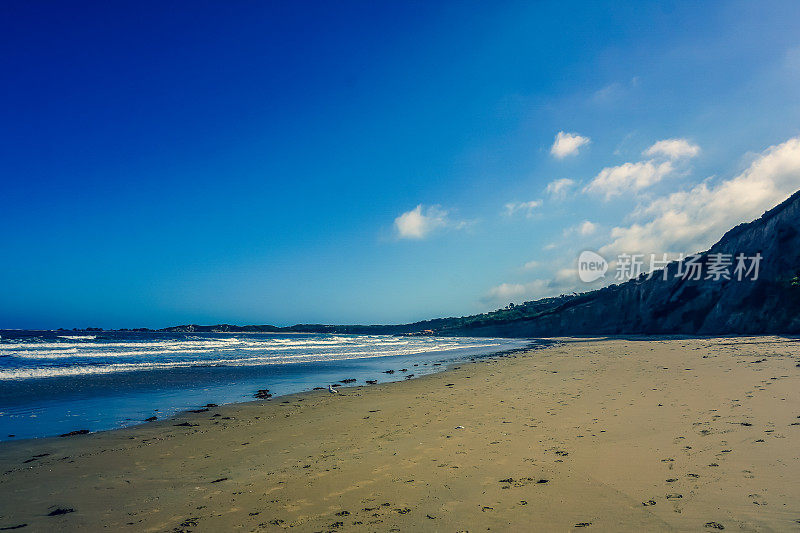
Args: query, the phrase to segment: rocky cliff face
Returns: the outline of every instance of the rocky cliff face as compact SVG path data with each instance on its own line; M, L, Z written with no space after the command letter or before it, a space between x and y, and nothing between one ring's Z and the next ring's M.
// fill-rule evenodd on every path
M701 254L704 267L708 266L709 254L743 254L754 257L759 252L762 257L758 279L754 281L687 279L675 275L679 265L672 262L667 268L667 280L658 275L649 280L642 278L577 296L533 316L499 324L478 324L474 327L452 328L441 333L487 336L544 336L602 334L722 334L800 333L800 190L783 203L766 213L759 219L733 228L707 251Z

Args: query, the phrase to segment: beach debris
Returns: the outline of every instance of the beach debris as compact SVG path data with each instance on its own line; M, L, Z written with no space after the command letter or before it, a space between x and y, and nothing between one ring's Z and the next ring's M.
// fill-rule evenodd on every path
M315 387L311 390L325 390L325 388L323 387Z
M547 479L540 479L535 483L540 484L544 484L549 482L549 480Z
M464 429L464 426L458 425L460 426L456 426L455 429Z
M576 523L574 527L579 528L588 527L592 525L592 522L578 522L580 523Z
M272 397L272 395L269 391L269 389L259 389L254 395L255 398L262 399L268 399Z
M60 435L60 437L69 437L73 436L89 434L91 430L85 429L80 429L82 430L77 430L73 431L63 434Z
M192 427L199 426L199 424L192 424L188 422L181 422L183 423L174 424L175 427Z
M704 524L704 527L709 528L721 530L724 530L725 528L722 524L712 521Z
M67 514L75 512L76 511L72 508L57 508L50 512L49 512L47 516L58 516Z
M376 384L379 382L376 380L366 380L365 382L368 384Z
M346 510L343 510L334 514L336 514L336 516L349 516L350 514L350 512Z
M335 390L335 389L333 385L329 385L328 388L328 392L331 393L336 393L339 391Z
M212 481L209 483L217 483L228 480L230 478L224 477Z
M656 505L656 501L654 501L652 499L642 503L644 507L645 506L652 506Z

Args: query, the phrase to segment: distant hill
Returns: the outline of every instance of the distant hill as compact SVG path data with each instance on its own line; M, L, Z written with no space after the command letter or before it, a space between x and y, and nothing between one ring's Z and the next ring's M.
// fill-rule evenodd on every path
M381 334L420 334L517 337L611 334L756 334L777 333L800 334L800 190L757 220L734 227L707 251L700 254L705 278L710 254L744 254L749 257L760 253L762 257L758 279L754 281L687 279L675 275L679 267L677 262L667 265L667 280L658 275L648 280L645 276L590 292L537 300L478 315L436 319L401 325L327 325L301 324L289 327L216 325L212 326L187 325L168 328L162 331L307 332Z

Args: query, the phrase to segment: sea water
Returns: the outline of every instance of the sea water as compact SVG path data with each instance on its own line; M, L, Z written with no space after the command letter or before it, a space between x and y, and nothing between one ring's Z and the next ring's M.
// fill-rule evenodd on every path
M82 429L98 431L138 424L152 416L163 418L210 403L221 404L249 401L258 389L268 389L274 397L338 383L345 379L356 379L355 385L365 385L365 380L396 381L441 370L451 363L524 347L536 342L526 339L367 335L219 333L113 332L0 331L0 441L56 435Z

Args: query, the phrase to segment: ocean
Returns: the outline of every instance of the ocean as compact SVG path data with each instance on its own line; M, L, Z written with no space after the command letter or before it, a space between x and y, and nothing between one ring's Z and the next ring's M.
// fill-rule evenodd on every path
M430 337L406 337L378 335L122 332L81 332L0 330L0 441L58 435L77 430L101 431L138 424L153 416L160 419L211 403L220 405L254 400L255 391L266 389L275 397L355 379L354 385L364 385L366 380L397 381L442 370L451 364L535 344L535 340L521 339Z

